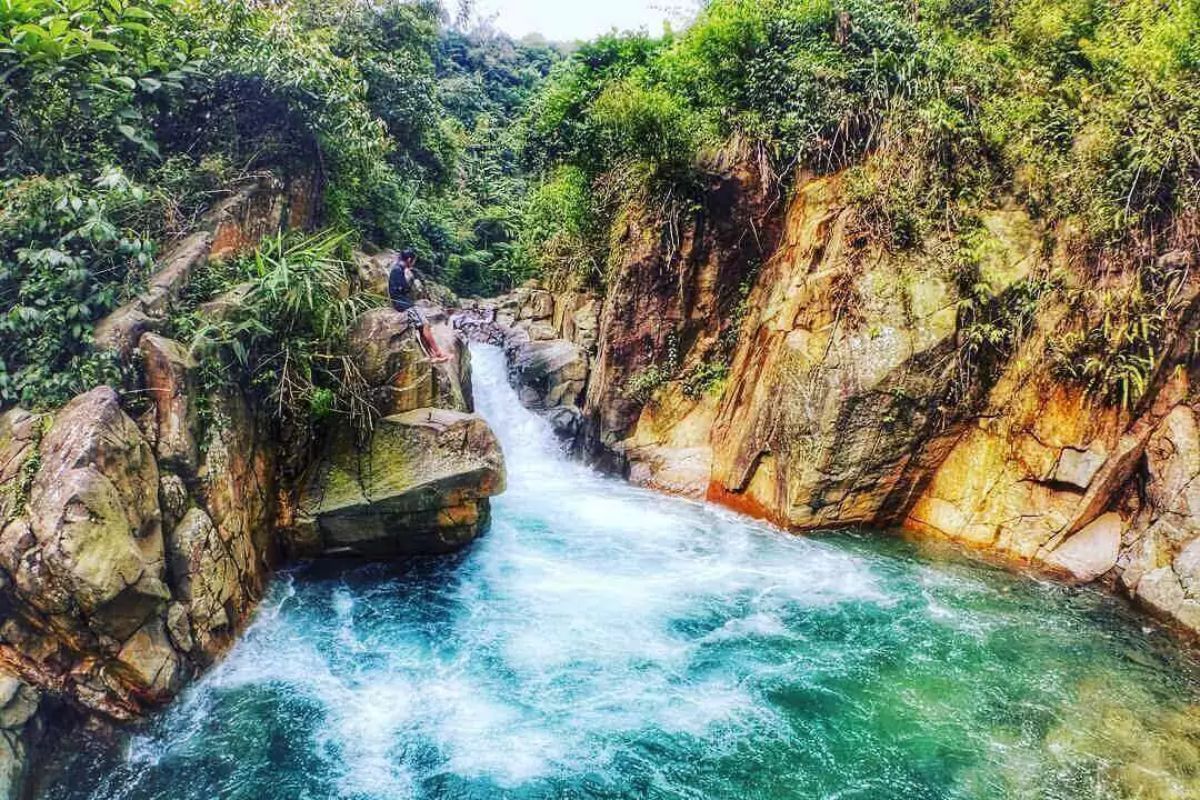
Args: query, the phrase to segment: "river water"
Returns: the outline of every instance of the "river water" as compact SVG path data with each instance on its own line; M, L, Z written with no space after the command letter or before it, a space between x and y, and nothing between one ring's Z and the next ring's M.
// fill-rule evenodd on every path
M798 538L703 504L663 497L601 477L565 459L543 421L523 410L505 381L500 352L477 346L475 361L477 404L504 442L510 490L495 501L493 529L466 552L452 558L385 565L314 565L278 577L251 628L227 659L146 728L115 744L80 735L65 743L44 776L39 798L201 800L588 798L846 799L1005 798L1195 798L1200 796L1200 681L1192 659L1110 597L1014 575L878 535Z

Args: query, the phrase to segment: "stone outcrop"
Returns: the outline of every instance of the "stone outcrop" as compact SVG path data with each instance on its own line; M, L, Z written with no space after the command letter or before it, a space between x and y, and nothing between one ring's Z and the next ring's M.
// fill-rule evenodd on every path
M452 359L444 363L431 363L419 344L419 334L406 315L387 308L369 311L359 319L350 336L350 351L380 418L363 442L353 430L335 430L303 485L296 519L284 537L290 552L297 557L332 556L385 557L449 552L470 542L486 527L489 517L489 498L503 491L505 480L503 458L498 441L483 420L473 414L469 351L441 309L425 304L421 309L436 342Z
M38 445L37 466L24 504L9 511L0 541L0 566L6 577L6 603L13 612L3 628L0 657L30 682L51 687L113 717L134 715L143 703L165 699L178 688L182 675L182 661L166 639L164 611L170 595L165 576L162 522L158 499L159 473L152 448L121 408L117 394L106 386L78 397L58 413Z
M316 224L320 214L320 181L310 175L298 175L284 180L271 176L257 178L239 187L205 214L194 232L177 242L161 257L143 292L97 324L94 336L97 347L117 352L126 358L135 351L144 332L163 330L170 309L177 303L195 271L211 259L225 258L256 246L263 237L285 229L305 230Z
M442 409L421 409L380 419L365 446L358 446L349 435L338 438L313 474L301 500L294 544L298 555L345 555L373 557L451 552L474 539L488 522L489 498L503 491L505 483L504 465L499 443L485 422L476 415Z
M581 431L582 411L591 360L597 343L600 301L592 294L572 291L551 293L532 281L498 299L466 302L453 319L454 326L470 339L503 347L509 366L509 377L523 405L545 416L559 435L568 440L575 440Z
M434 407L466 411L474 410L469 350L450 324L447 314L439 308L422 303L422 311L440 348L454 357L444 365L430 362L408 317L389 308L374 309L362 315L350 333L350 351L363 378L370 388L372 404L383 417L418 409Z

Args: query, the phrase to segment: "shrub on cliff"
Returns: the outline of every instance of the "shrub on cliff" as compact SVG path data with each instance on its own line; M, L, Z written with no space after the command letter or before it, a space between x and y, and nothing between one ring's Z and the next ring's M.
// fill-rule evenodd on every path
M174 334L189 342L207 388L248 386L278 418L295 423L337 412L365 425L372 421L361 378L347 353L346 338L351 324L371 301L363 295L351 291L347 234L326 231L310 235L297 234L267 238L252 255L207 266L190 289L187 312L179 314L173 322Z
M154 244L138 232L152 195L117 171L111 171L88 183L73 174L52 180L41 176L0 183L0 406L18 402L36 409L60 405L76 394L117 376L114 359L91 351L92 322L126 300L136 281L150 269Z
M1170 300L1155 272L1159 258L1172 251L1197 251L1200 186L1200 6L1190 0L943 0L919 3L857 0L712 0L688 30L656 39L639 36L604 37L559 67L531 106L526 123L526 159L539 170L551 197L565 167L578 170L591 188L591 231L572 231L577 214L565 214L557 225L540 214L528 219L522 241L524 263L552 273L573 262L608 259L597 247L632 205L659 215L664 238L676 231L678 211L704 191L696 173L721 162L707 152L721 142L737 143L765 176L786 188L794 176L850 169L849 186L858 211L856 231L892 249L919 249L934 238L968 247L982 210L1003 197L1019 201L1054 234L1085 284L1116 273L1133 273L1098 292L1076 292L1066 298L1075 310L1075 330L1055 350L1064 374L1080 376L1125 403L1136 399L1158 362L1166 324L1146 311Z

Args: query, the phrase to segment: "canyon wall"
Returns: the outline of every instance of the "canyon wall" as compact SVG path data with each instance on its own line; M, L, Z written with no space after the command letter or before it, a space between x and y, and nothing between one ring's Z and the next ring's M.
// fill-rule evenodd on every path
M1073 265L1054 238L1022 209L1001 202L983 213L976 243L978 276L965 288L939 240L896 253L861 231L842 175L801 179L788 202L771 205L753 173L725 167L700 212L674 230L630 214L616 237L618 261L603 297L598 335L587 355L586 391L578 399L577 449L593 462L650 488L713 500L800 532L867 526L950 540L997 558L1080 582L1103 581L1163 618L1200 632L1200 403L1193 347L1200 319L1194 314L1199 283L1189 270L1199 254L1179 249L1158 255L1182 275L1180 309L1164 328L1158 365L1141 400L1126 408L1059 376L1048 351L1069 313L1055 294L1041 300L994 364L973 363L963 355L971 324L962 311L968 303L998 325L1007 324L999 313L1050 274L1071 286L1096 279ZM517 318L535 316L529 287L494 304ZM551 294L551 322L576 300Z
M30 758L48 730L83 719L132 721L168 701L229 649L252 615L274 568L286 559L325 556L389 557L401 554L447 552L475 538L488 522L488 498L504 489L504 464L497 441L482 419L472 414L469 353L437 306L424 307L433 335L453 358L446 364L429 363L411 321L387 307L365 312L350 331L349 357L360 377L373 426L352 425L342 417L287 425L242 381L206 385L190 347L165 336L190 279L208 260L232 257L281 230L314 228L319 206L316 181L263 178L240 188L206 215L198 230L166 251L144 291L97 326L96 342L122 359L130 377L125 385L96 387L49 414L12 408L0 414L0 799L20 796ZM209 317L236 313L244 288L237 287L200 308ZM377 279L362 256L359 280L368 290Z

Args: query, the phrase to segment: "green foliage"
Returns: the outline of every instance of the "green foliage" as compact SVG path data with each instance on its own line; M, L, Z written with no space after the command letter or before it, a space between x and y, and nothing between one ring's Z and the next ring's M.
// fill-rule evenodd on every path
M147 192L113 169L89 184L74 175L52 180L41 177L5 181L0 191L0 403L19 402L34 409L58 406L77 393L117 376L114 359L90 351L94 322L117 306L150 266L154 245L138 231L139 215L149 201Z
M458 171L443 214L443 243L439 253L430 253L433 264L441 266L441 279L462 294L494 294L512 288L528 276L529 266L522 261L518 238L530 191L525 170L519 159L519 133L511 123L560 57L560 52L550 46L512 40L481 22L468 29L448 29L441 38L436 57L440 100L459 146Z
M691 398L698 398L708 394L720 394L730 374L730 364L724 360L709 360L698 363L685 374L682 379L682 386L685 395Z
M954 399L965 400L973 394L991 386L1012 354L1029 334L1042 299L1055 288L1051 279L1040 277L1021 279L998 294L991 287L977 280L968 283L972 270L962 273L961 298L958 309L957 369L953 389Z
M653 365L637 372L631 376L623 390L624 397L643 404L649 402L655 392L672 378L672 372L668 369L657 365Z
M193 78L206 51L198 43L172 35L179 22L180 5L172 0L0 0L0 118L0 177L47 171L54 173L85 168L96 169L121 160L141 163L159 154L151 124L170 93L182 90Z
M552 285L568 285L581 282L599 273L601 266L602 244L595 237L598 228L591 185L583 171L575 167L566 166L559 169L536 189L526 208L522 222L520 244L526 268L524 275L540 274Z
M371 411L364 395L364 383L348 355L346 339L350 326L368 303L363 296L350 292L350 281L345 253L347 234L328 231L308 236L269 237L252 256L212 266L193 290L192 304L202 300L201 289L236 293L236 301L207 308L200 306L176 319L174 333L190 341L208 387L250 385L281 420L300 421L341 413L363 426L371 424Z
M473 288L498 289L519 274L512 255L526 192L513 145L492 134L547 71L554 56L550 48L516 48L507 39L454 33L462 64L442 52L441 8L435 3L398 0L366 5L355 0L262 2L239 0L0 0L0 326L0 403L51 407L98 383L119 380L112 358L94 353L91 340L94 323L135 292L151 265L153 243L189 233L201 215L238 179L264 171L314 174L326 191L324 214L330 222L384 246L413 246L441 279L462 275ZM296 406L303 395L318 413L346 410L346 398L302 377L327 366L304 362L276 406ZM457 91L453 116L442 107L442 66L453 63L456 77L477 81L484 103L468 110L468 91ZM325 334L288 323L282 331L313 343ZM258 307L274 324L296 309ZM232 338L227 348L265 343ZM274 297L269 281L253 297ZM223 346L213 346L219 364L226 361ZM268 261L287 254L266 250Z
M1157 368L1163 363L1166 335L1182 310L1184 288L1189 276L1185 266L1157 263L1145 266L1133 276L1131 286L1090 286L1069 291L1068 298L1075 306L1080 323L1052 341L1049 348L1054 367L1059 376L1080 381L1110 401L1130 409L1143 397Z

